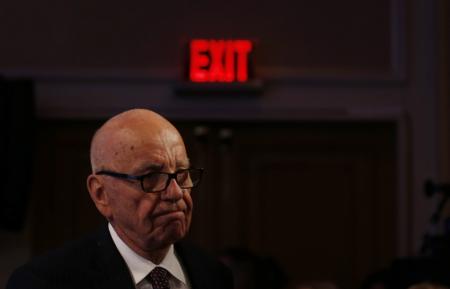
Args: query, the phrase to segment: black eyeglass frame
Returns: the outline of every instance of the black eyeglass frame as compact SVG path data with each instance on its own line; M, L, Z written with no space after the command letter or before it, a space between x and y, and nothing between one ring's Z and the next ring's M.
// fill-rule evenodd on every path
M196 187L201 181L203 174L204 168L190 168L179 170L173 173L159 172L152 172L142 175L137 176L105 170L102 170L95 173L97 175L105 175L121 179L139 181L141 186L142 191L146 193L158 193L166 190L169 185L171 180L174 179L178 185L182 189L190 189ZM144 184L143 180L150 175L154 175L156 174L160 174L169 176L163 189L154 191L145 191ZM194 171L199 173L199 178L196 183L192 182L192 186L188 187L180 185L177 180L177 175L185 171L189 171L190 176L190 171Z

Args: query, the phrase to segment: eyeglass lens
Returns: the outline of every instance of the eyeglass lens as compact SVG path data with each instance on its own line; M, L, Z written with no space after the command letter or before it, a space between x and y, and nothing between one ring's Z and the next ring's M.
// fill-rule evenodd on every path
M164 190L168 186L169 182L168 183L169 174L165 173L153 173L146 176L142 179L142 185L144 190L148 192L155 191L159 191ZM201 170L196 170L190 169L188 170L183 170L176 173L176 179L177 183L181 188L186 189L191 188L195 186L199 183L201 176Z

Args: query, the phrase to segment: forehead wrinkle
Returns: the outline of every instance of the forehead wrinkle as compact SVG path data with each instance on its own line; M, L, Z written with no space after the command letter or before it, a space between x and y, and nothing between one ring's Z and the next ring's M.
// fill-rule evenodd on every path
M108 128L103 129L93 143L91 156L93 163L93 168L99 169L103 169L107 168L112 169L118 169L118 165L122 162L126 160L129 155L129 147L131 143L132 135L132 131L127 128L114 129Z
M185 163L187 158L183 141L177 132L163 127L161 130L155 133L154 130L145 130L131 131L127 137L126 136L127 141L121 148L119 145L119 149L123 149L123 155L125 160L121 161L127 165L126 169L129 173L138 174L146 173L151 170L170 171L175 170L179 167L178 163ZM129 150L131 146L135 146L133 150Z
M152 140L152 144L155 148L155 153L163 159L165 160L165 166L169 165L171 167L177 167L181 163L186 163L187 157L184 143L180 135L177 130L172 127L164 127L159 130L157 134L154 134Z

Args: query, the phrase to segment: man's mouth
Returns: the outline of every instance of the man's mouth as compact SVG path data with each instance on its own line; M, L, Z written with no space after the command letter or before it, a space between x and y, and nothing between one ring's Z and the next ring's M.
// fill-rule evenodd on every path
M167 211L163 211L153 214L153 219L156 219L163 216L167 216L174 215L183 214L184 217L185 211L183 210L165 210Z
M171 211L163 212L158 214L153 217L153 223L155 226L159 226L164 224L168 224L172 222L177 221L184 222L186 218L185 214L183 211L177 210L175 211Z

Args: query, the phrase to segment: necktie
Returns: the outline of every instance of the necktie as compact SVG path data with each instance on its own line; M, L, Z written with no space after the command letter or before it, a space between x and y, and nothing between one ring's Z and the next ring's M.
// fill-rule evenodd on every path
M153 289L170 289L168 280L169 282L168 276L169 278L169 272L165 269L161 267L156 267L149 273L148 277L148 281L149 280L153 287Z

